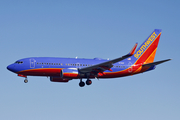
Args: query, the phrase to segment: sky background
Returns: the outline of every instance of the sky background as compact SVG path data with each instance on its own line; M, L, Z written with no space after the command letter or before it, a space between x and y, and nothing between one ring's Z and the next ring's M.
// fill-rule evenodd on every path
M0 53L1 57L0 68L0 120L81 120L171 120L180 120L180 81L179 77L180 43L179 37L180 29L180 0L130 0L126 1L116 0L93 0L89 1L79 0L29 0L17 0L13 1L7 0L0 0ZM78 58L93 58L98 57L106 59L108 58L113 59L124 55L129 52L136 42L142 44L155 28L162 29L162 33L156 55L155 60L156 61L172 58L173 60L157 66L155 70L146 73L122 78L94 80L92 85L79 88L79 80L74 80L67 83L56 83L50 82L49 78L43 77L28 77L29 82L25 85L24 78L20 77L6 69L7 66L19 59L29 57L67 57L74 58L78 55Z

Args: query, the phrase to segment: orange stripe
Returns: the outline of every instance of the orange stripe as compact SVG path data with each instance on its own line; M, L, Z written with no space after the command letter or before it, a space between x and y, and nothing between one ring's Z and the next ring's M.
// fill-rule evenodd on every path
M154 60L157 48L156 48L148 58L144 63L144 64L148 63L152 63Z

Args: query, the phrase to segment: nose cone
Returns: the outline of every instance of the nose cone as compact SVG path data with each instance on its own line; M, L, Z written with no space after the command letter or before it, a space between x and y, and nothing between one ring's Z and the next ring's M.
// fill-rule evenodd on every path
M8 66L7 65L7 69L10 71L15 72L15 66L16 65L12 64Z

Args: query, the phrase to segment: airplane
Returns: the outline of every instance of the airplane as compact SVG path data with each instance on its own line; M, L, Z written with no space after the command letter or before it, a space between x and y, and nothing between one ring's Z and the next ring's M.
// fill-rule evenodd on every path
M45 76L50 77L50 81L55 82L68 82L71 80L76 79L80 79L79 86L84 88L85 84L82 79L87 79L86 81L86 85L91 85L92 83L91 79L113 78L129 76L149 71L155 69L155 66L168 61L172 59L170 59L154 62L154 60L159 41L161 34L162 30L160 29L154 29L154 30L146 40L140 46L136 51L137 43L134 46L129 53L121 57L112 60L106 59L97 58L91 59L77 58L69 58L47 57L34 57L26 58L18 60L14 63L8 66L7 67L8 70L15 73L19 76L25 78L24 82L27 83L28 81L27 76Z

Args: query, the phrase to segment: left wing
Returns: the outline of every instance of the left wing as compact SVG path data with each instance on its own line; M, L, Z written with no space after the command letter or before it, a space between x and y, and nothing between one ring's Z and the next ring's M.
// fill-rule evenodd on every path
M122 57L107 61L108 62L105 62L91 66L80 69L79 70L80 73L87 73L96 72L97 73L102 72L106 70L108 70L113 71L109 68L113 67L113 64L123 60L133 55L137 46L137 43L136 43L129 53L127 55L123 56Z

